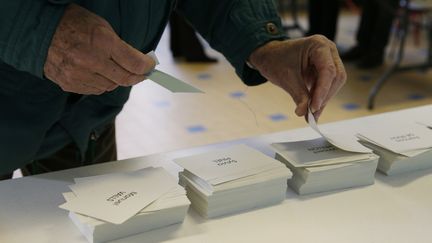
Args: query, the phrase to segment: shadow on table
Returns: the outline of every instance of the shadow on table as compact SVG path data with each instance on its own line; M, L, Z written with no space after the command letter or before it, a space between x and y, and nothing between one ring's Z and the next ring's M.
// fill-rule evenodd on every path
M203 233L204 231L202 227L197 225L206 221L202 218L189 207L188 215L185 220L185 222L173 225L162 228L149 231L124 238L109 242L116 243L152 243L168 241L174 239L186 238ZM193 227L185 227L185 224L193 224ZM187 221L193 221L191 222L186 222Z
M181 224L176 224L171 226L170 226L159 229L153 230L139 234L124 238L118 239L110 242L114 243L147 243L153 243L166 241L171 239L178 238L176 234L179 230L181 228Z
M421 170L399 174L395 175L387 176L379 172L376 173L376 180L378 180L384 183L394 187L401 187L413 182L416 180L420 179L425 176L431 175L432 173L432 169L423 169L425 170Z
M322 192L318 192L309 194L301 195L296 194L291 188L288 188L287 196L287 200L294 200L303 201L310 200L318 198L330 196L334 195L348 191L357 190L365 188L374 185L365 185L367 186L349 187L351 188L338 189L330 191Z

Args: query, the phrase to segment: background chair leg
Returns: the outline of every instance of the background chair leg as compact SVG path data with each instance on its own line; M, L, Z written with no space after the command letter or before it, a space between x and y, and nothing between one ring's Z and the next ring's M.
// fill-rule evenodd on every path
M395 64L383 74L380 78L374 85L370 91L368 98L368 109L371 110L374 108L375 98L377 94L383 85L394 72L396 72L396 70L399 66L398 62L397 64Z

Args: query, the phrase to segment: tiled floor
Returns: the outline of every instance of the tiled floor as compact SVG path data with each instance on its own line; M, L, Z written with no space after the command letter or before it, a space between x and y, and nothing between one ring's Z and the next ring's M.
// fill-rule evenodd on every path
M134 87L128 102L117 120L117 134L119 155L122 159L223 141L306 126L304 119L295 116L293 103L288 95L271 84L266 84L256 87L245 87L234 73L233 69L221 55L209 50L210 54L219 58L219 64L190 64L173 62L168 47L166 33L156 52L161 63L158 68L176 76L205 91L205 94L173 94L150 81L146 81ZM320 121L322 123L351 118L428 104L432 103L432 72L420 72L416 71L397 74L384 86L377 99L375 111L366 110L367 95L374 82L385 70L391 62L389 59L385 67L370 71L360 71L351 65L347 65L348 83L329 104ZM343 49L353 45L358 16L345 13L340 20L337 44ZM425 56L425 48L409 45L407 58L409 62L421 61ZM426 44L423 40L422 47Z

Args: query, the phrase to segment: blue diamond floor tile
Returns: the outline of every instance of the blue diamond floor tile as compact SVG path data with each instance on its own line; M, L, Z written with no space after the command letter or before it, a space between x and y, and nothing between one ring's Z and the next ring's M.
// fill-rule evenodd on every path
M410 94L406 97L410 100L420 100L425 98L425 96L421 94Z
M367 82L365 81L368 81L372 80L372 77L373 76L364 74L359 76L359 80Z
M170 102L169 101L161 100L162 101L157 101L153 103L155 106L161 108L168 107L170 106Z
M198 133L207 131L206 127L205 127L202 125L191 125L193 126L188 126L187 129L188 132L191 133Z
M360 105L356 103L345 103L347 104L343 104L343 108L346 110L356 110L360 108Z
M241 98L245 96L245 93L241 91L233 91L235 92L231 92L229 95L230 97L235 98Z
M211 74L207 73L201 73L197 75L197 78L200 80L207 80L211 78Z
M281 113L277 113L269 115L269 119L275 122L280 121L287 120L288 118L287 116Z

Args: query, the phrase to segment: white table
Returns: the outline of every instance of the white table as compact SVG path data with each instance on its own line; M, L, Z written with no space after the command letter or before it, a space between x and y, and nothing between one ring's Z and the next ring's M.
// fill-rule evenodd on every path
M387 177L377 172L375 184L370 186L300 197L288 189L286 200L280 205L258 209L216 219L206 220L190 209L184 223L123 239L115 242L225 242L338 242L381 243L432 242L432 170L426 170L393 177ZM268 143L318 137L310 128L294 130L185 150L108 163L0 182L0 243L30 242L32 243L87 242L69 219L66 212L57 206L64 202L61 193L69 190L67 186L71 183L73 178L117 171L135 170L151 165L163 166L175 175L180 168L171 162L171 158L197 153L218 147L225 147L231 144L244 143L259 149L268 155L273 156ZM382 121L409 120L432 115L432 105L323 125L322 129L336 129L351 132L353 127L375 124Z

